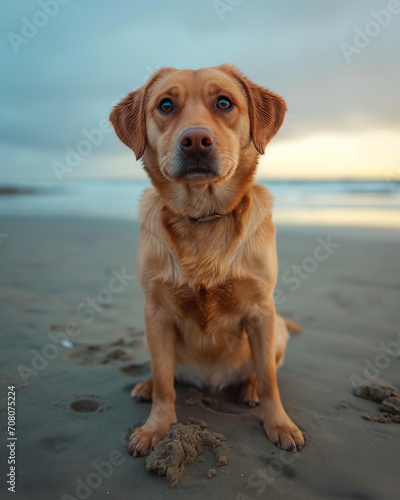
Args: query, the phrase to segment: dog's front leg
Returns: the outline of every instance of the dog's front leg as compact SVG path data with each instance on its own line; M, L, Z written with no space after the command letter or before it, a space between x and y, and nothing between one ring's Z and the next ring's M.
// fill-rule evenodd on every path
M143 427L137 428L131 436L129 443L129 452L135 456L141 456L148 455L157 443L164 438L166 434L171 428L172 424L176 422L174 380L175 358L176 331L173 323L166 312L146 302L145 313L146 336L151 358L152 366L153 390L152 396L153 402L150 414Z
M258 394L260 402L261 417L267 437L275 445L285 450L300 451L304 444L304 437L298 427L294 424L286 413L282 405L277 384L276 370L277 372L274 337L275 309L274 301L271 299L262 305L256 307L245 321L245 328L247 332L258 382Z

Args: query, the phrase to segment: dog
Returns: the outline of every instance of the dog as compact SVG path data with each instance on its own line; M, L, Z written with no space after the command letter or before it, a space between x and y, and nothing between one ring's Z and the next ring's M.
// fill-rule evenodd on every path
M195 70L166 67L156 71L146 84L126 96L111 112L110 120L120 140L133 150L137 160L141 158L154 187L145 190L141 199L139 214L141 222L137 272L145 297L145 323L147 343L151 357L152 377L135 386L131 395L138 400L152 400L151 412L145 424L130 436L129 449L134 456L146 456L176 423L174 379L217 390L232 384L241 384L240 398L251 406L259 404L260 416L267 438L283 450L300 451L305 443L302 433L285 412L281 402L276 377L277 367L282 363L290 329L298 331L300 327L276 314L273 293L277 278L277 260L275 244L275 229L272 219L272 197L268 190L253 180L259 157L282 124L287 106L283 98L251 81L232 65L223 65Z

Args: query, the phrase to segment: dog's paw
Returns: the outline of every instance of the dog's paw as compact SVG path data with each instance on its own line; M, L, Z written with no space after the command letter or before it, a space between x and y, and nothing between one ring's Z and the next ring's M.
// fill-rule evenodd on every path
M284 450L294 452L298 451L302 451L305 444L305 440L303 435L299 428L295 424L291 423L293 424L286 426L281 426L269 427L264 423L264 428L267 436L270 441L276 446Z
M138 402L147 401L151 401L152 399L153 382L152 378L149 378L139 383L133 388L131 392L131 396L134 400Z
M257 380L249 379L244 382L242 386L240 391L239 400L244 403L251 407L256 407L259 403L259 399L257 393Z
M163 414L161 418L157 410L152 410L153 413L142 427L136 429L129 438L129 453L135 457L148 455L154 448L158 442L162 440L172 427L177 421L175 412L167 414Z
M138 428L134 431L130 437L129 444L129 453L135 457L143 456L147 456L154 448L158 442L164 438L167 431L163 432L155 432L145 426Z

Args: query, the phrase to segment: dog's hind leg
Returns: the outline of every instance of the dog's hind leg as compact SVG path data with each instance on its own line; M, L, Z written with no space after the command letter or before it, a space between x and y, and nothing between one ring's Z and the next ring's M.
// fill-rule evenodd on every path
M253 407L259 404L259 399L257 393L257 387L258 383L256 375L253 376L244 381L243 385L242 385L239 397L240 401L247 404L248 406Z
M131 397L135 400L139 402L146 401L152 401L153 382L152 378L149 378L135 385L131 392Z

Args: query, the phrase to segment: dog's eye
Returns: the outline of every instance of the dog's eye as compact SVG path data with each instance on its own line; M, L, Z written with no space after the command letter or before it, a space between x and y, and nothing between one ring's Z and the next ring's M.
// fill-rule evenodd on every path
M232 103L231 102L228 98L224 97L220 97L217 101L217 107L222 110L226 110L232 107Z
M163 99L165 100L162 100L159 106L159 109L164 113L168 113L172 111L173 110L173 106L172 102L168 99Z

